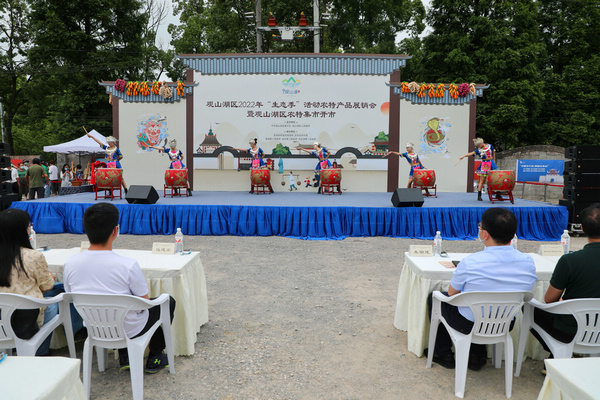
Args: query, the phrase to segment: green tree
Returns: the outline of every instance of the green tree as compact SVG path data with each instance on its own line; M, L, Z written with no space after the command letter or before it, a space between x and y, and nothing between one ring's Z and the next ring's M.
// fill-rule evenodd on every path
M27 57L31 44L31 34L29 22L30 9L26 1L20 0L0 0L0 100L3 105L5 113L4 120L5 125L6 141L10 146L11 154L15 154L13 123L16 115L26 102L26 93L32 77L28 72L28 61Z
M109 134L112 126L112 112L105 89L97 84L102 80L113 80L120 77L133 80L146 77L144 30L149 16L143 13L144 3L137 0L85 0L81 1L47 0L32 0L29 25L32 30L32 46L27 55L30 94L25 105L14 121L19 124L23 141L17 141L16 146L35 152L41 152L41 147L49 141L53 142L72 139L83 133L82 126L92 127ZM35 143L34 147L29 147L30 142Z
M427 19L433 31L420 42L417 37L402 42L402 50L411 50L415 56L409 63L418 65L405 72L403 80L416 80L428 82L473 82L490 84L490 88L484 91L484 96L477 102L477 119L478 135L502 148L510 148L518 145L539 143L530 124L539 115L544 99L544 84L539 73L545 47L539 40L537 20L537 3L532 0L482 0L475 2L471 0L433 0Z
M423 30L425 10L420 0L335 0L320 2L320 13L331 13L331 19L319 21L329 26L322 29L320 36L321 52L340 52L396 53L396 35L405 29L418 34ZM172 43L177 53L203 53L256 52L256 32L254 26L250 26L244 14L255 11L255 2L251 0L196 0L190 1L174 0L174 12L180 16L181 25L170 25L169 30L173 37ZM310 26L313 26L313 0L292 0L288 1L262 0L261 5L262 26L266 26L271 12L280 26L298 26L301 12L304 12ZM263 52L313 52L313 32L306 32L302 40L287 41L273 40L273 35L278 36L278 32L264 32L261 44Z
M541 38L546 47L548 55L541 71L546 87L544 107L541 113L534 121L533 129L540 142L564 146L579 144L600 144L600 68L600 44L598 37L600 22L600 0L540 0L538 18L541 31Z

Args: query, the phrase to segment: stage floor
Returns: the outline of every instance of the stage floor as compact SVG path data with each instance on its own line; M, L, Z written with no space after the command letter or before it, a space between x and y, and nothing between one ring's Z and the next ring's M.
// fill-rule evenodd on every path
M345 192L341 195L321 195L303 192L281 192L257 195L246 192L194 192L192 197L161 197L154 205L128 204L125 199L111 201L119 208L121 215L121 232L125 234L174 234L178 226L186 234L196 235L285 236L307 239L342 239L349 236L386 236L431 239L439 229L445 239L475 239L481 214L489 207L496 206L510 208L515 214L519 222L518 237L531 240L558 240L567 225L568 214L565 207L536 201L516 199L514 205L507 201L491 204L487 198L481 202L476 201L476 193L438 193L438 197L425 197L423 207L393 207L390 193L353 193ZM38 233L83 233L81 219L86 207L97 202L93 193L82 193L25 202L16 202L11 206L29 211Z

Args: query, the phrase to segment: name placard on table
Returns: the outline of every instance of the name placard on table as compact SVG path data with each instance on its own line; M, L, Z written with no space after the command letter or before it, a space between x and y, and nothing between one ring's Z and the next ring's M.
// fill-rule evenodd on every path
M410 245L409 248L409 255L413 257L433 257L433 249L432 245Z
M175 243L168 243L154 242L152 248L152 254L156 254L171 255L175 254Z
M544 256L560 256L564 255L564 250L562 245L540 245L538 252L539 255Z

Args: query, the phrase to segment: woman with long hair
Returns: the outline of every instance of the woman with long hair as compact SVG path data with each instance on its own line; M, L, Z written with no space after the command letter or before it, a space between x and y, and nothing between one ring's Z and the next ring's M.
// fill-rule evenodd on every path
M32 248L29 239L31 227L29 213L19 209L10 209L0 212L0 273L0 292L18 294L43 299L43 291L53 290L55 283L54 278L49 271L47 263L42 253ZM42 310L18 310L14 312L11 322L13 328L17 336L24 339L29 339L38 331L40 326L54 317L58 312L58 304L53 304ZM50 335L39 348L36 355L45 355L49 353Z
M61 182L61 187L68 187L72 186L71 182L74 178L73 179L73 174L71 170L71 167L69 167L69 164L64 164L62 168L60 176L61 176L62 184Z

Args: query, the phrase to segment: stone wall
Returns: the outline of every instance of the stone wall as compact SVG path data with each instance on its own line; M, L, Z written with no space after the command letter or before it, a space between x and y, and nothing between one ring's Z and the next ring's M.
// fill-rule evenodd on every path
M526 146L500 152L496 153L496 162L499 169L512 170L516 170L516 164L518 159L565 160L564 155L564 148L550 145L536 145L532 146ZM513 192L513 195L518 198L548 202L556 205L563 196L563 187L557 187L526 184L526 185L517 183ZM544 199L544 190L546 190L546 198Z

